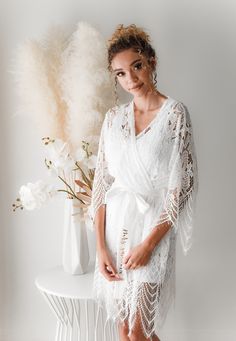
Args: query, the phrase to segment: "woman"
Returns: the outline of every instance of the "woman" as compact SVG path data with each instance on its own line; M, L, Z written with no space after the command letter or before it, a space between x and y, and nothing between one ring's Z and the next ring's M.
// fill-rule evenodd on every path
M196 194L198 186L197 167L190 116L186 107L183 103L159 92L156 87L156 70L157 58L147 33L134 25L127 26L119 25L109 41L108 50L108 59L109 69L124 90L133 95L132 101L112 108L106 113L101 132L96 169L92 194L92 214L96 231L97 251L94 282L94 295L100 304L106 308L108 318L118 321L120 340L160 340L157 334L164 322L166 315L175 295L175 249L177 232L179 232L184 253L186 254L191 245Z

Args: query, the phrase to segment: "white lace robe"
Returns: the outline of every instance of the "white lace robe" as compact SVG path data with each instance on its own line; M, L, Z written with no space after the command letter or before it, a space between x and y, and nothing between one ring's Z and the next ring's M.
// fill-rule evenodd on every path
M91 215L93 222L98 208L102 205L106 205L105 230L106 245L112 257L115 266L123 279L122 281L109 281L99 272L97 255L96 257L93 292L95 298L101 307L105 307L108 317L116 321L128 321L130 333L134 325L136 317L140 318L145 337L152 337L163 325L170 306L175 297L175 253L177 232L179 233L184 254L186 255L192 244L192 236L196 196L198 185L197 164L190 116L187 107L182 103L168 96L161 108L148 126L136 136L135 133L134 106L133 100L128 103L111 108L106 114L101 131L96 169L92 194ZM122 262L124 256L129 249L141 243L153 228L158 228L158 224L166 221L171 222L171 227L155 248L147 265L131 270L124 269Z

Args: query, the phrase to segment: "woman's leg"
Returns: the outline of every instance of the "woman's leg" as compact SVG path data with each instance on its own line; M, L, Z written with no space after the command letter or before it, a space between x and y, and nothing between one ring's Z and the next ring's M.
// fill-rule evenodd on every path
M131 330L131 335L129 336L129 340L132 341L160 341L160 340L156 334L153 335L152 339L150 338L146 338L143 333L143 328L142 330L141 322L139 317L136 317L136 319L134 327L132 331Z
M151 340L150 338L146 338L143 334L141 324L137 318L136 321L136 322L133 330L130 337L128 337L129 330L128 325L126 321L122 323L121 322L118 324L119 336L119 341L161 341L155 333Z
M153 310L157 302L158 297L159 293L159 287L157 283L151 283L143 282L139 290L140 296L139 294L138 300L137 307L142 307L142 309L138 308L135 314L135 318L134 325L131 331L129 331L129 327L127 321L126 321L125 325L120 325L119 329L120 331L120 337L121 337L120 341L161 341L155 333L151 338L145 338L143 330L141 320L141 316L148 321L145 322L148 324L148 330L150 331L154 328L154 324L153 320L154 318L154 314ZM145 313L143 311L146 306ZM129 332L130 332L130 336L128 336Z
M118 323L119 337L119 341L130 341L130 338L126 335L128 335L128 330L129 332L128 326L126 321Z
M130 341L160 341L159 337L155 333L150 337L148 338L144 336L142 321L146 324L147 333L153 332L154 326L155 308L157 304L159 295L159 286L157 283L153 283L143 282L139 288L139 294L137 306L138 307L135 316L134 326L131 331L130 336Z

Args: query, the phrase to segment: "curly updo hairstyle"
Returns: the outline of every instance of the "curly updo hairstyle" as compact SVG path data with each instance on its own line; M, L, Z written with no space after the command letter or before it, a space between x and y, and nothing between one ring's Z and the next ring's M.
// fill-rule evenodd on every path
M156 69L157 59L155 50L150 43L150 38L148 34L140 27L138 27L134 24L129 25L125 27L123 24L119 24L110 38L107 43L108 57L108 71L112 72L111 64L112 60L116 54L130 48L139 53L141 58L146 57L147 62L150 69L150 74L152 74L153 87L155 88L157 83L156 76L157 78ZM116 85L118 80L115 77ZM156 62L156 64L153 63L154 59Z

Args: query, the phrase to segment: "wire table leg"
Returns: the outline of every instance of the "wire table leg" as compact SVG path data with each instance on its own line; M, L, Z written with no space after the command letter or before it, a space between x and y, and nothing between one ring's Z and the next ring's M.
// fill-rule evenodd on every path
M80 299L66 298L50 294L40 291L47 302L50 308L57 320L55 339L55 341L118 341L118 329L116 325L110 321L106 319L106 315L103 309L92 299Z

